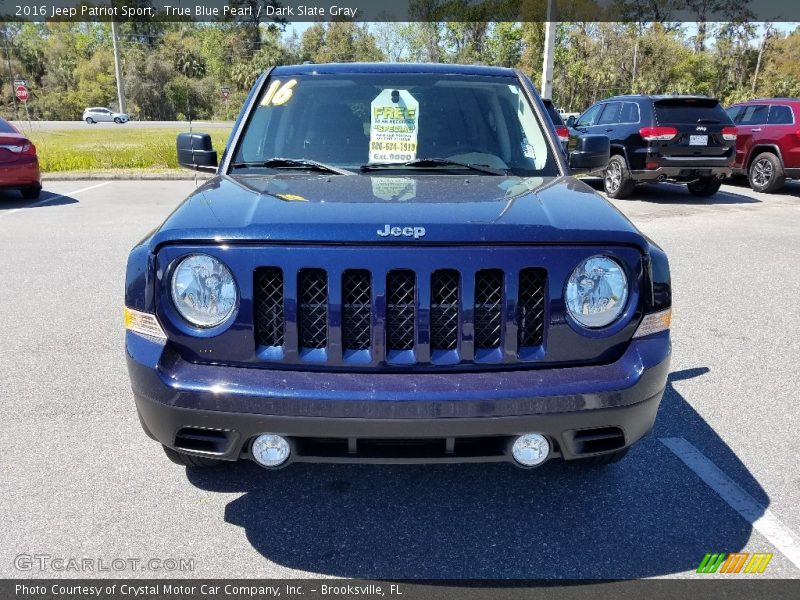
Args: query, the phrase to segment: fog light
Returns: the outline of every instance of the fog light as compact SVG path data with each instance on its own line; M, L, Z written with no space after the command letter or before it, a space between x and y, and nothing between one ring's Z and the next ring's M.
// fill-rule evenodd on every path
M284 438L278 435L272 434L261 434L254 441L251 448L251 454L254 460L259 464L266 467L276 467L282 464L288 459L290 452L290 447L288 441Z
M514 441L512 448L512 456L520 465L528 467L540 465L546 460L550 452L550 446L548 440L543 435L536 433L528 433L520 436Z

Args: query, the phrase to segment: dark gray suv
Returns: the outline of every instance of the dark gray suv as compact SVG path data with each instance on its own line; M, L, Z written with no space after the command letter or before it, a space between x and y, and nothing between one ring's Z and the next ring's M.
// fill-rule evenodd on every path
M687 183L689 192L695 196L708 197L716 193L725 177L730 176L735 158L736 129L717 99L700 96L670 96L628 95L609 98L592 105L578 118L570 132L569 149L575 145L579 136L587 134L599 134L609 136L611 143L611 156L607 167L597 173L603 177L605 191L611 198L624 198L632 193L636 184L669 181Z

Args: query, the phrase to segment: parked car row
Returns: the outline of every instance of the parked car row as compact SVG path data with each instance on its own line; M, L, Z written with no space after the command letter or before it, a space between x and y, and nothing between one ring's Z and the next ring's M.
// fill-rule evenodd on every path
M636 184L668 181L687 184L688 191L695 196L707 197L716 193L725 179L734 176L746 176L752 188L760 192L774 192L782 187L786 179L800 177L800 99L762 99L736 104L724 110L717 99L699 96L653 95L627 95L609 98L595 103L580 115L567 121L568 135L567 150L573 148L580 135L599 134L610 137L611 156L607 166L594 174L602 177L605 191L611 198L624 198L632 194ZM547 109L557 128L565 126L560 112L553 107Z

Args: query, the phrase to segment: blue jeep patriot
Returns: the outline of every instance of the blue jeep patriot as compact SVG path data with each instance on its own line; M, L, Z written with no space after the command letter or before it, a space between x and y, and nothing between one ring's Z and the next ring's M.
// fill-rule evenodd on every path
M246 458L270 469L296 462L509 462L524 467L535 467L554 457L589 464L614 462L652 428L667 379L670 355L671 286L667 256L609 203L570 173L594 171L609 161L609 139L601 135L582 135L566 156L538 94L527 77L516 70L478 66L386 64L303 65L277 67L261 76L250 92L219 160L206 133L182 133L176 142L181 165L215 173L130 252L126 277L125 312L127 362L138 413L144 430L180 465L203 466Z

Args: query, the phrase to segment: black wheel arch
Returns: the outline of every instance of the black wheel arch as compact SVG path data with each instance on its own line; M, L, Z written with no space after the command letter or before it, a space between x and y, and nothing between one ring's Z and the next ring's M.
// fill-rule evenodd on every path
M621 155L629 166L630 168L630 162L627 154L627 150L623 144L612 143L610 147L610 156Z
M755 158L763 152L768 152L776 155L783 168L784 163L780 149L776 144L765 143L755 145L751 150L746 165L746 173L749 173L749 171Z

